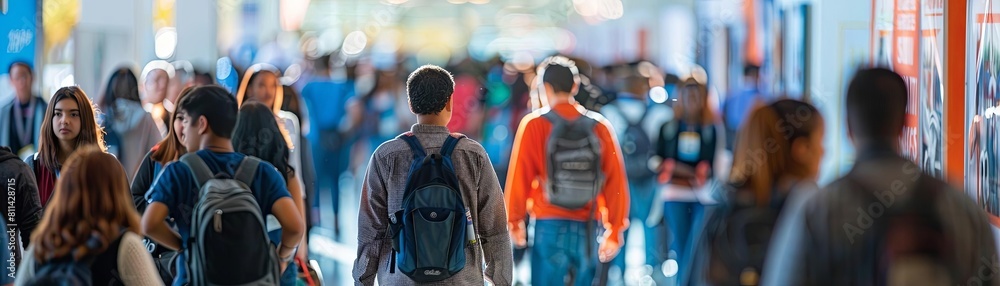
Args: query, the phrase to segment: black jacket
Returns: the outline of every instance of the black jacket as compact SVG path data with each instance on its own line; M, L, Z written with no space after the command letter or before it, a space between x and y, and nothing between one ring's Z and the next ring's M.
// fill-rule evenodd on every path
M43 215L43 209L40 203L35 177L29 166L25 163L7 147L0 147L0 178L6 186L7 197L4 204L5 211L1 211L9 229L19 229L22 243L26 248L29 244L31 233L39 223ZM9 212L13 206L13 213Z
M130 188L133 200L138 212L142 214L145 210L148 204L145 198L145 195L153 183L157 175L156 170L159 163L151 159L152 151L149 151L143 158L132 180Z

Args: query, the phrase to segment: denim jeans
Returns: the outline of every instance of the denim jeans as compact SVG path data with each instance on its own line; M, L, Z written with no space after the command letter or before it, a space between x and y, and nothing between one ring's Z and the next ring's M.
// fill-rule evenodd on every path
M588 232L587 223L578 221L547 219L540 219L535 221L534 232L534 240L531 253L531 281L533 285L570 285L565 282L566 275L573 275L572 285L579 286L588 286L592 284L598 260L597 253L597 223L593 223L592 230ZM587 243L591 244L589 256L587 253Z
M616 279L623 279L625 267L625 255L628 244L628 237L631 229L638 228L642 228L643 232L644 252L645 256L644 263L650 266L654 269L654 273L660 273L659 268L662 262L666 260L665 231L665 227L662 223L651 226L646 225L647 218L658 193L656 184L652 179L646 182L629 183L630 197L630 210L629 214L630 222L630 229L624 233L624 240L619 254L613 259L611 264L618 267L621 271L621 277L613 277Z
M678 265L678 271L676 275L677 285L686 285L691 271L691 267L693 263L693 251L697 236L700 232L703 225L704 213L704 206L698 202L676 202L668 201L664 203L664 217L666 221L670 239L670 250L674 252L676 256L675 259Z

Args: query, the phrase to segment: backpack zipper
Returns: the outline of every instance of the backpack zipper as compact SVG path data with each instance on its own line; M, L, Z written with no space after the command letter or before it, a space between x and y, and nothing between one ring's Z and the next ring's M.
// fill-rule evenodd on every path
M216 232L221 232L222 230L222 224L221 217L223 213L224 212L220 209L216 209L214 215L214 228Z

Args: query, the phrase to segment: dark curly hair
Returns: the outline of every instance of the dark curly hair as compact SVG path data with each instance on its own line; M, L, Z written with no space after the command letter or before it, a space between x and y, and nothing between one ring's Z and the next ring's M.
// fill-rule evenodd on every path
M437 114L444 109L451 97L454 91L455 84L451 73L440 67L432 65L424 65L411 73L407 80L406 84L410 107L413 112L419 115L426 115Z
M238 118L232 139L234 151L259 158L271 164L284 175L286 181L294 174L294 170L289 164L290 152L282 133L270 108L260 102L246 102L239 111Z

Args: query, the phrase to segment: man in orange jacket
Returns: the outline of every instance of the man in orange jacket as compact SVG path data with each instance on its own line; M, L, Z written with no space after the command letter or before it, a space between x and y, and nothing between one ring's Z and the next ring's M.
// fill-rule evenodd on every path
M598 258L600 262L607 263L616 256L619 251L628 222L629 194L622 156L611 125L599 114L587 111L572 99L578 89L579 77L574 63L563 57L552 57L541 64L539 76L544 84L544 94L549 106L525 116L514 140L514 147L506 185L505 199L512 242L518 247L524 247L527 243L525 224L525 212L530 213L535 219L534 241L531 257L531 283L537 285L565 285L565 277L570 274L574 285L591 285L595 272ZM554 124L552 118L573 122L590 118L597 122L590 131L596 139L599 166L594 166L599 175L590 185L596 188L592 200L579 207L573 208L559 207L551 201L554 193L548 190L559 186L551 186L549 161L559 156L552 156L551 143ZM588 227L599 217L601 229ZM595 241L597 231L602 229L604 233ZM531 186L536 179L539 185L536 189Z

